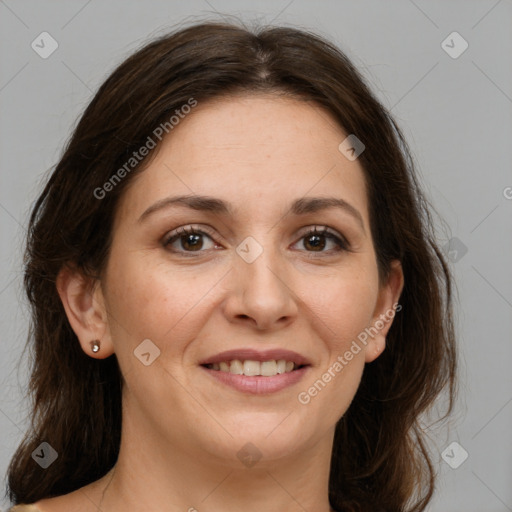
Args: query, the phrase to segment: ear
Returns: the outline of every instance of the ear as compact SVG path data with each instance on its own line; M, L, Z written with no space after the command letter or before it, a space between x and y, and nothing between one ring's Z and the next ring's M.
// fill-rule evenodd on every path
M367 330L369 334L366 348L365 357L365 362L372 362L384 351L386 343L386 336L392 324L394 316L401 308L398 301L402 291L404 283L404 278L401 263L397 260L392 261L387 281L380 286L378 297L371 324Z
M114 350L108 327L107 316L104 299L99 280L86 277L76 269L65 266L61 269L57 277L56 284L59 295L71 326L78 338L83 351L92 358L103 359L113 354ZM94 339L100 341L100 349L97 353L92 352L91 343Z

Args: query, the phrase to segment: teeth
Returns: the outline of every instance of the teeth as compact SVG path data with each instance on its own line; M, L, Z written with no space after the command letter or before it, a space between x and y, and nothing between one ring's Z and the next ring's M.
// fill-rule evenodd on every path
M286 369L286 361L284 360L278 360L277 363L277 373L280 374L285 373Z
M262 376L272 376L277 375L277 364L275 360L270 361L260 362L260 372Z
M273 376L284 373L288 373L299 367L291 361L281 360L271 360L262 362L251 360L246 360L242 361L238 360L233 360L229 362L214 363L206 366L209 368L214 370L226 372L238 375L255 376Z
M260 370L261 372L261 366L260 362L256 361L246 360L243 364L243 374L247 376L252 376L261 375Z
M229 370L232 374L242 375L243 373L243 366L240 360L233 360L231 363ZM230 363L225 363L228 364Z

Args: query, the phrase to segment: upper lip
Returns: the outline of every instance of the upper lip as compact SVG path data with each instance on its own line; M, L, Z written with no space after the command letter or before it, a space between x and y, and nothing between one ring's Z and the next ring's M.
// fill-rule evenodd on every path
M303 356L293 351L282 349L271 349L263 351L247 348L242 348L222 352L204 359L198 364L202 365L239 360L243 361L248 360L260 361L260 362L272 360L284 360L293 362L299 365L308 365L311 363Z

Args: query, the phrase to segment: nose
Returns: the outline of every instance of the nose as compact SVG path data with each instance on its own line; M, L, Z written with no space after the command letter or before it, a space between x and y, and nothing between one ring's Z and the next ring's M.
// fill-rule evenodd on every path
M266 249L251 264L236 254L233 263L234 267L230 273L230 281L228 295L224 303L224 313L230 322L250 326L259 330L278 330L291 323L296 316L298 311L297 298L293 290L293 286L284 267L284 263L275 252Z

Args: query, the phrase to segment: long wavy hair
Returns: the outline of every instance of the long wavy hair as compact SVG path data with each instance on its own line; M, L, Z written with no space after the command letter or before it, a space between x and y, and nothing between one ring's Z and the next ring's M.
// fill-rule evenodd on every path
M452 412L456 393L456 349L452 313L452 277L436 241L432 209L421 190L411 153L397 124L344 53L323 37L299 29L278 27L248 28L241 23L197 23L151 41L122 62L101 86L79 120L60 159L31 212L26 249L24 283L32 314L29 338L31 373L29 388L32 410L30 428L9 465L7 494L13 503L27 503L69 493L104 476L116 462L120 445L122 376L115 355L101 361L85 355L68 321L56 288L56 277L64 265L72 265L88 276L100 276L109 255L114 215L121 194L159 148L159 144L99 200L99 191L161 125L193 97L198 103L232 94L275 93L310 102L328 110L347 134L355 134L367 147L358 159L364 171L370 211L371 230L381 280L387 277L392 259L402 263L405 283L400 299L401 308L388 333L386 351L363 371L362 381L349 408L336 425L329 484L329 500L334 509L346 511L423 511L433 495L436 474L421 418L431 409L441 393L448 395L445 419ZM43 470L30 455L45 440L60 454L56 462Z

